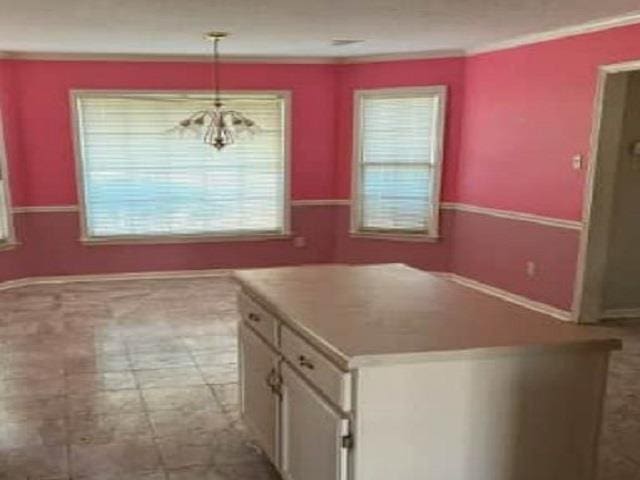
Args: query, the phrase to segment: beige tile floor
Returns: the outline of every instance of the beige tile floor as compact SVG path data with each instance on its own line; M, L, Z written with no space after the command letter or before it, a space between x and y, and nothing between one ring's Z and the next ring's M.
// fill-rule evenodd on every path
M135 281L32 286L0 292L0 480L47 479L149 479L266 480L278 478L263 457L249 441L238 419L237 392L237 356L235 295L233 285L226 279Z
M595 328L609 333L623 340L623 350L613 354L611 361L602 431L600 458L600 473L599 480L640 480L640 319L620 321L607 321L605 327Z
M224 278L33 285L0 292L0 480L69 479L270 480L278 477L252 444L238 419L236 345L237 316L232 282ZM640 321L609 323L606 329L625 339L625 351L613 355L601 451L600 480L640 480Z

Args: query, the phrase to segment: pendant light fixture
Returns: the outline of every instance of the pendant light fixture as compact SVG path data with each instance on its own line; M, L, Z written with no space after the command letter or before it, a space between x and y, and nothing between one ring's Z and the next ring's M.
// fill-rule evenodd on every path
M194 112L178 123L177 130L182 131L194 131L203 138L204 143L208 144L219 150L233 144L242 133L255 134L259 129L255 122L237 110L226 109L221 97L220 88L219 42L229 34L225 32L209 32L206 37L213 44L213 61L212 68L214 95L212 108Z

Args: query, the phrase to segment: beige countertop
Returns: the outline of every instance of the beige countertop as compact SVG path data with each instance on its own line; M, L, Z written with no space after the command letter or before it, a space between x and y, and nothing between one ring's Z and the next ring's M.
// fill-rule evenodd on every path
M595 335L579 325L567 323L455 283L442 277L398 264L363 266L334 265L272 268L238 271L234 276L245 291L327 355L344 370L370 364L421 360L426 356L459 354L488 355L562 348L590 348L613 349L620 348L620 340Z

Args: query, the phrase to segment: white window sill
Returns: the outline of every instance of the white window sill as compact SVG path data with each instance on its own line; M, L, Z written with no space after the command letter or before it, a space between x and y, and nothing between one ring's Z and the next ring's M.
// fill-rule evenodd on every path
M146 245L175 244L203 243L246 242L266 241L275 240L289 240L293 238L292 233L247 233L249 234L207 235L164 236L124 236L102 237L89 237L79 239L83 244L91 246L110 245L133 245L137 244Z
M354 231L350 232L350 237L357 238L392 241L413 242L417 242L436 243L440 241L441 237L423 233L390 232L360 231Z
M0 251L3 251L12 250L16 248L20 245L20 244L21 243L14 240L9 240L5 241L0 241Z

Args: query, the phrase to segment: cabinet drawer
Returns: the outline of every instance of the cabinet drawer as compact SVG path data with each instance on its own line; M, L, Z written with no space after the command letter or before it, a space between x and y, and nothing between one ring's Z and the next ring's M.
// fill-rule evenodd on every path
M266 310L245 294L241 292L238 296L238 302L239 308L243 321L257 332L268 342L274 347L278 347L278 323L275 317L266 311Z
M351 407L351 387L350 374L340 370L313 347L287 327L283 325L281 333L281 352L288 361L317 388L321 391L337 406L345 412L349 411Z

